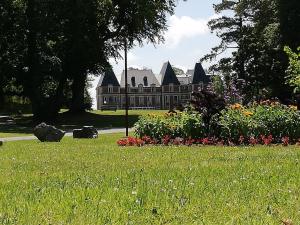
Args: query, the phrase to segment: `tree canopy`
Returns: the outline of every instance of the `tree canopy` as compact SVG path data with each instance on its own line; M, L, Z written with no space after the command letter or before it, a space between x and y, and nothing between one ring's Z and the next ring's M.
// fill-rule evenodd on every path
M36 118L45 120L54 118L64 103L74 112L82 112L85 108L85 92L88 74L97 74L109 67L109 58L120 58L120 53L124 48L125 40L130 48L137 44L141 45L145 42L157 43L163 41L163 33L167 28L167 15L173 13L177 0L160 1L152 0L112 0L108 1L100 0L21 0L17 1L9 0L3 0L0 4L0 38L0 94L2 98L6 93L4 87L7 83L14 81L14 85L21 85L22 94L30 99L32 106L32 110ZM70 102L65 101L71 91L71 98Z
M243 79L246 83L244 91L247 95L249 100L254 96L259 94L262 90L268 90L270 97L278 97L282 99L290 98L291 90L288 85L285 85L285 74L288 64L287 58L283 50L285 45L298 46L299 40L299 26L296 27L300 12L299 1L281 1L263 0L259 1L253 0L223 0L221 3L214 5L215 12L221 16L211 20L208 24L210 28L220 39L220 44L212 49L211 53L202 58L202 60L212 60L221 57L218 63L210 68L234 80ZM222 57L222 53L228 51L233 53L226 57Z

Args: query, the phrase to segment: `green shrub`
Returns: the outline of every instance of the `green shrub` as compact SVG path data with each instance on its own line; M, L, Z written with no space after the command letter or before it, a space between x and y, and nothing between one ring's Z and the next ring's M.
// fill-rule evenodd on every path
M156 115L150 114L145 116L141 116L139 120L135 125L135 131L138 137L148 136L155 139L159 140L168 135L173 138L179 137L184 138L190 138L188 137L196 138L200 138L205 136L205 131L203 122L201 114L196 113L192 113L184 112L182 113L178 113L176 114L172 113L168 113L164 115Z
M223 110L219 119L218 123L220 131L220 136L225 139L230 139L234 141L238 140L240 136L247 137L259 137L262 135L272 135L276 142L280 142L283 137L289 137L290 139L295 141L300 138L300 113L293 107L289 107L282 105L278 103L273 103L271 104L259 105L255 104L248 107L242 107L241 105L237 104L227 108L228 109Z

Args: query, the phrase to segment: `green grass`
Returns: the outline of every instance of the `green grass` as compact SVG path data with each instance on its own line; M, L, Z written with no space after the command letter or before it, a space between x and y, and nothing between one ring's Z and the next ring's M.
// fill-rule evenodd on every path
M225 147L149 147L139 148L135 147L125 148L117 147L115 141L123 135L106 135L97 140L73 140L67 137L60 143L41 143L33 141L6 143L0 149L0 224L111 224L257 224L281 224L282 219L291 219L295 225L300 223L300 147L247 147L243 148Z
M94 111L88 112L78 115L73 115L69 113L65 112L60 113L56 121L51 124L57 127L66 131L72 131L73 129L80 128L86 125L91 125L99 129L104 128L118 128L125 127L125 110L119 110L115 112L113 111ZM16 125L0 125L0 138L8 137L12 137L32 135L33 128L36 124L32 120L32 115L28 114L21 117L16 117ZM132 127L137 120L138 120L139 116L151 113L158 114L163 113L168 111L160 110L129 110L129 126Z

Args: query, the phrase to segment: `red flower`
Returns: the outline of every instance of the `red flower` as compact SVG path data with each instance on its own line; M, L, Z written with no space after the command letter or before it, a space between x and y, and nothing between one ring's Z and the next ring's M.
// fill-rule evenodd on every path
M140 147L144 145L145 145L145 143L142 139L138 139L138 137L135 141L136 146Z
M282 138L282 142L283 146L288 146L290 142L290 141L289 137L286 136Z
M145 137L142 137L142 139L145 143L146 144L151 144L153 142L151 138L152 137L147 136L143 136Z
M167 136L163 137L162 142L162 144L166 145L170 145L169 144L171 140L171 137L169 135L165 135Z
M121 139L117 141L117 144L120 146L127 146L128 142L127 143L127 139Z
M270 145L273 141L273 136L271 135L270 134L267 138L265 135L261 135L261 139L263 144L266 145Z
M128 144L129 146L133 146L136 145L136 138L132 137L128 137L127 140L128 140Z
M173 144L177 146L181 145L183 143L183 139L178 137L173 140Z
M205 145L210 145L211 143L209 138L205 138L203 139L202 140L202 144Z
M185 140L185 145L190 146L194 144L195 143L195 139L192 139L190 136L189 138Z
M258 140L254 137L250 137L249 142L250 145L257 145L258 144Z
M245 139L244 136L241 135L239 139L239 143L240 145L244 144Z

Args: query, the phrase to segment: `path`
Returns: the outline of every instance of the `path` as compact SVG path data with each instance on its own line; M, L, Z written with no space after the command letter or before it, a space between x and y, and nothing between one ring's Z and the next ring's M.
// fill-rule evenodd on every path
M0 141L5 142L21 141L32 140L36 140L38 139L34 136L25 136L23 137L14 137L4 138L0 138ZM115 128L113 129L108 129L98 130L100 136L100 138L102 134L109 134L120 133L124 132L125 134L125 128ZM72 132L67 132L65 135L65 137L72 137ZM132 130L134 129L129 129L130 132L134 131Z

